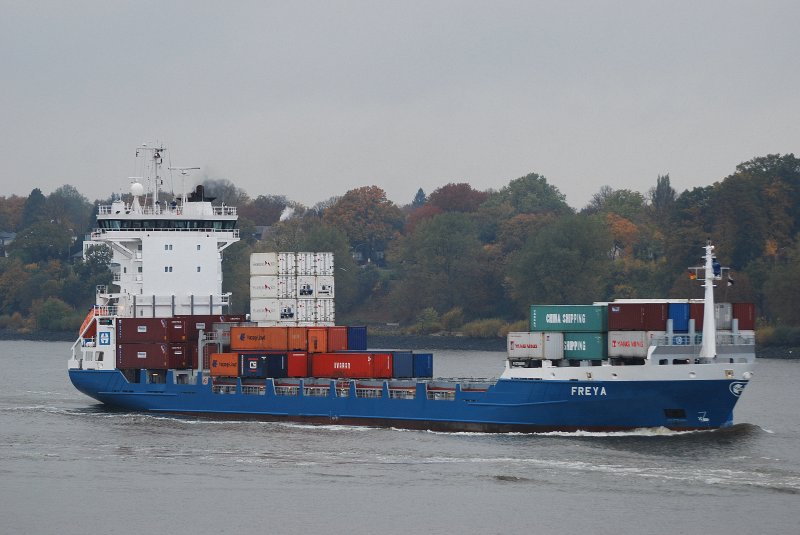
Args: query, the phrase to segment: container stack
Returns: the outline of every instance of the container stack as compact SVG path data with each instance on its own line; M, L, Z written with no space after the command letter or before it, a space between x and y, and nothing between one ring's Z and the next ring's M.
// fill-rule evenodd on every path
M608 357L646 358L651 342L666 337L669 308L669 302L612 302L607 305L608 311Z
M161 370L192 367L197 361L197 343L191 343L191 333L188 331L186 321L178 318L118 318L116 324L117 358L117 368L124 369L143 368Z
M290 326L235 326L230 327L230 344L228 352L211 354L209 367L212 377L236 377L256 379L273 378L362 378L366 379L432 377L433 369L433 356L429 353L413 353L409 351L370 351L366 349L366 326L316 326L312 327Z
M606 333L607 311L606 306L596 305L531 305L530 330L524 333L509 333L507 343L510 361L541 360L559 360L564 359L593 361L607 359L607 337Z
M622 300L609 303L596 303L592 305L531 305L530 332L509 333L507 343L509 359L512 363L536 360L561 360L596 361L611 358L646 358L650 346L656 341L674 345L701 344L704 308L702 301L678 300ZM731 336L754 337L755 309L753 303L716 303L715 317L718 334Z
M282 252L278 253L252 253L250 259L250 300L251 320L262 326L327 326L335 324L334 258L331 252Z

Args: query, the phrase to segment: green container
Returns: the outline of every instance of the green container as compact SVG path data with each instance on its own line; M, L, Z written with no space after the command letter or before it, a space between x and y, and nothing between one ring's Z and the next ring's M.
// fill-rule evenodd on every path
M585 360L603 360L607 358L608 352L608 337L607 333L595 332L569 332L564 334L564 352L563 354L565 359Z
M530 332L540 331L583 332L607 332L607 306L603 305L531 305Z

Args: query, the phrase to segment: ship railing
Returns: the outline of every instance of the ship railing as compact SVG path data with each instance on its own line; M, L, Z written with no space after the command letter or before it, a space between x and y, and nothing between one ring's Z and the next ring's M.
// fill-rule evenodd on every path
M265 395L266 391L266 385L242 385L242 394L247 395Z
M382 388L376 387L362 387L360 388L356 388L356 397L361 398L382 398Z
M318 386L308 386L303 388L303 392L304 396L313 397L328 397L330 393L330 387Z
M201 228L166 228L144 227L138 228L97 228L93 230L89 236L91 241L101 239L103 235L118 232L203 232L219 234L229 234L238 239L240 236L240 232L239 228L229 229Z
M181 205L172 206L170 203L165 206L157 205L155 207L151 205L144 206L140 206L136 213L146 215L171 214L181 215L183 210ZM222 206L212 206L213 215L218 216L237 216L237 207L221 205ZM98 215L112 215L112 205L100 205L98 208ZM123 208L127 213L132 209L131 205L126 203Z
M451 401L455 400L455 389L430 388L430 386L427 391L427 400L446 400Z
M236 394L236 385L230 384L216 384L212 386L212 392L216 394Z
M389 398L394 399L402 399L406 400L411 399L415 399L416 393L416 388L389 388Z
M684 334L675 334L656 337L651 340L650 345L661 346L698 346L702 345L702 333L695 333L694 335ZM755 336L751 334L735 333L717 333L716 334L716 345L755 345Z
M285 396L298 396L299 386L280 386L276 385L274 388L276 395Z

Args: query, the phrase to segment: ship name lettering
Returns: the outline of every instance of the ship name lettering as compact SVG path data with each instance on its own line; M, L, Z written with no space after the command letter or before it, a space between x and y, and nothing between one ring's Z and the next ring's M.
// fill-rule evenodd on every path
M596 387L598 386L589 387L571 386L571 396L606 396L607 394L606 390L604 386Z

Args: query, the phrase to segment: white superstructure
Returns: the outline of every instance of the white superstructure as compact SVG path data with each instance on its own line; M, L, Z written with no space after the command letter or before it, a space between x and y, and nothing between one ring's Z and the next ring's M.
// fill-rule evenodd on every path
M84 253L92 246L105 245L111 248L113 283L119 290L98 287L97 306L112 307L115 314L124 317L168 317L178 314L220 314L229 303L230 293L222 293L222 251L239 240L239 231L235 227L237 216L236 207L214 206L204 196L201 185L188 197L185 192L180 198L166 199L158 193L163 181L160 172L164 147L141 146L136 155L146 160L145 176L130 184L131 201L115 200L112 204L99 207L97 217L98 227L84 244ZM148 185L147 191L139 180ZM180 171L185 174L187 167Z

